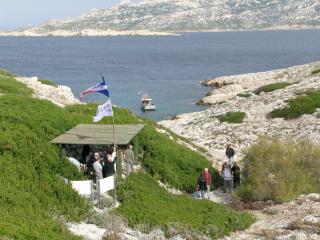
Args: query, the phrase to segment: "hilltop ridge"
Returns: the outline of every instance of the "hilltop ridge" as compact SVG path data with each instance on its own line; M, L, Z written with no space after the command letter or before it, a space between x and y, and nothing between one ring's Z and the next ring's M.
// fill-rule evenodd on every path
M138 3L133 3L128 0L123 1L119 4L107 9L94 9L78 17L62 20L52 20L39 26L15 31L1 32L0 35L29 36L92 36L115 35L162 35L171 34L176 32L199 31L253 30L262 29L286 29L309 28L320 28L320 2L316 0L305 1L303 0L227 0L216 1L206 0L145 0Z

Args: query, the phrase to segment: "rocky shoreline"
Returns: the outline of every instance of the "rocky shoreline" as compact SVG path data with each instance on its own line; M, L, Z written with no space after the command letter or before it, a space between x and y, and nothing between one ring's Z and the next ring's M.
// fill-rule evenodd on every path
M163 126L169 129L175 133L184 137L201 147L203 147L211 153L214 166L220 166L221 162L225 160L225 148L228 143L232 144L237 152L235 160L239 160L243 157L242 150L248 147L257 141L260 136L266 136L283 138L308 139L316 143L320 143L320 126L319 122L320 114L319 110L312 115L304 115L297 119L288 121L280 118L276 118L272 119L267 117L268 113L275 109L281 108L287 105L287 100L292 99L306 92L314 90L320 90L320 75L311 73L316 69L320 69L320 61L308 64L302 65L289 68L265 72L244 74L232 76L226 76L208 80L201 83L207 86L215 87L208 95L201 99L202 103L211 106L207 109L200 112L181 114L172 119L158 122ZM219 121L217 117L230 111L238 111L245 112L246 116L242 124L232 124ZM262 92L258 95L252 93L259 87L272 83L279 83L286 82L293 84L282 89L267 93ZM238 94L248 94L248 97L242 97Z

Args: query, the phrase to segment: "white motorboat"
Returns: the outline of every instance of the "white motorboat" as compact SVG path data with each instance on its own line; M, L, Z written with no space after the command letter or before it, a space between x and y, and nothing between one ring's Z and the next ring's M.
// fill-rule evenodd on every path
M141 109L145 111L152 111L156 110L156 106L152 103L152 99L147 95L143 95L141 101Z

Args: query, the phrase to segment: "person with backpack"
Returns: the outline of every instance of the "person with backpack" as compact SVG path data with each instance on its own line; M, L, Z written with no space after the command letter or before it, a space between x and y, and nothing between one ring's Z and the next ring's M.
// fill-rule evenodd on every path
M221 174L223 176L224 182L224 189L223 191L224 193L227 192L231 193L232 187L232 177L231 166L228 162L224 162L222 167Z
M197 186L197 191L200 191L201 195L202 200L203 199L205 198L205 194L207 191L207 181L204 170L200 175L198 179Z
M229 161L229 164L232 164L234 155L235 155L235 151L234 150L229 143L227 146L226 153L226 155Z

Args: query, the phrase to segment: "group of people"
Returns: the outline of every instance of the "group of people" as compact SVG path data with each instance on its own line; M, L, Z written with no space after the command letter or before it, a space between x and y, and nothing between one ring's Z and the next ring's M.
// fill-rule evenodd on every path
M234 161L235 150L228 143L226 151L227 161L224 162L222 166L221 175L224 181L223 188L223 192L231 192L233 188L237 188L240 184L240 168L236 161ZM210 186L212 182L212 178L210 173L206 167L203 172L200 175L197 182L197 191L200 191L200 194L201 198L210 198Z
M103 160L101 157L99 153L97 152L94 153L95 162L93 163L93 167L95 176L95 180L97 181L104 178L115 175L117 167L116 168L117 158L117 150L116 146L112 146L112 151L107 151L107 155ZM122 158L126 164L127 175L129 175L133 172L135 159L134 157L133 146L130 144L128 147L121 155Z

